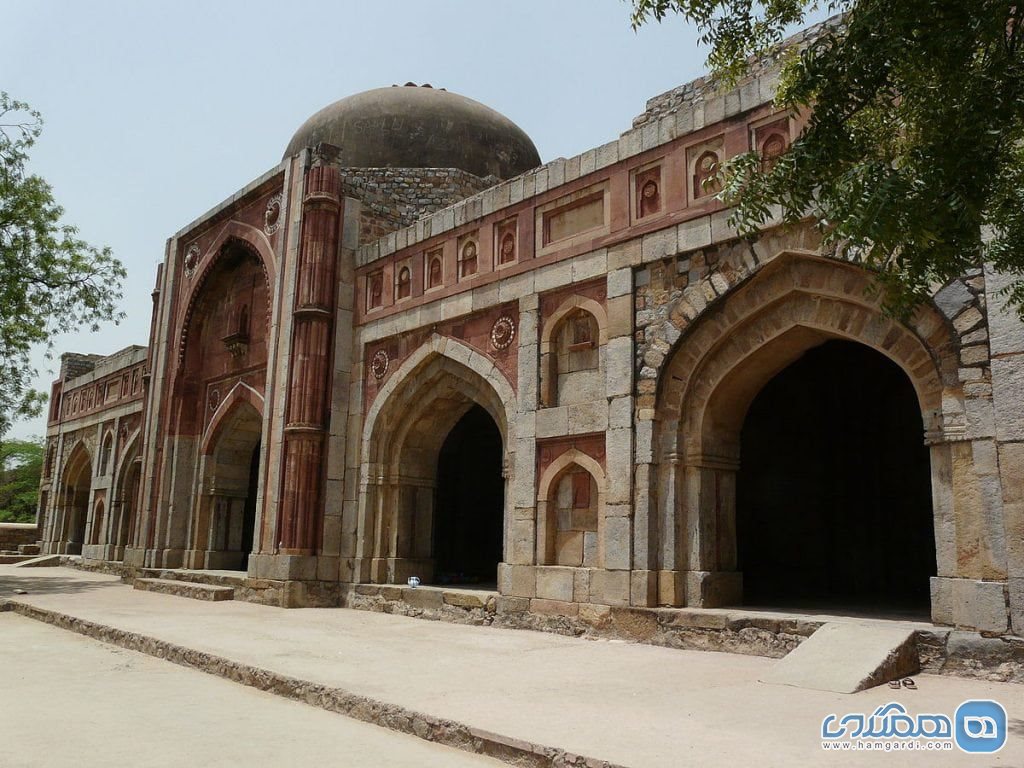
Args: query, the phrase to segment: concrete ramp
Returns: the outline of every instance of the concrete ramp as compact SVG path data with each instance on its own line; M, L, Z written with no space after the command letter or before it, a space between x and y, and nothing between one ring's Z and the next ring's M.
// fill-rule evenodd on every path
M57 567L61 565L61 555L44 555L20 561L13 567Z
M773 666L760 682L841 693L853 693L916 673L920 668L913 629L879 624L834 622L824 624L799 646Z

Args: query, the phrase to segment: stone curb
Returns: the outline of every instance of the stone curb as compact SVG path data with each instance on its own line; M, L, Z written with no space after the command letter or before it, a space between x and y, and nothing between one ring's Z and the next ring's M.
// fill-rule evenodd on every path
M497 734L454 721L438 718L332 687L296 678L134 632L123 630L7 598L0 599L0 612L8 611L116 646L139 652L213 675L272 694L442 745L490 757L523 768L626 768L620 765Z

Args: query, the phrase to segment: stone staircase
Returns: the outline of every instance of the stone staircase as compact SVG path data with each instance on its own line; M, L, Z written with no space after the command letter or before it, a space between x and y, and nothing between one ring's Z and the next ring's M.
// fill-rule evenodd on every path
M143 569L140 576L132 581L135 589L207 601L234 600L236 588L245 585L245 574L217 571L199 571L148 569Z

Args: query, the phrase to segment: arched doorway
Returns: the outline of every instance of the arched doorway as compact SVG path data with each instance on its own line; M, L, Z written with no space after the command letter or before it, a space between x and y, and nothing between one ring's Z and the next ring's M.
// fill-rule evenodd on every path
M852 611L902 611L928 613L929 578L936 575L929 460L918 399L908 378L896 364L875 350L852 341L830 340L812 348L771 379L752 400L742 426L736 493L736 520L739 570L743 573L744 604Z
M497 426L487 411L475 404L459 419L442 444L438 461L433 545L434 581L442 584L495 583L497 567L502 558L504 490L502 474L502 438Z
M114 503L112 507L114 516L111 539L112 549L110 560L121 560L124 556L124 550L131 540L133 534L138 508L138 501L141 478L141 461L136 451L131 451L128 459L122 466L115 490Z
M198 501L193 532L194 549L188 558L192 567L212 569L245 570L254 545L261 448L262 415L249 401L239 400L216 428L208 453L202 457L203 492Z
M90 456L83 446L79 444L73 452L67 463L62 484L62 513L59 551L71 554L81 554L85 542L90 500L93 469Z
M250 490L250 470L261 431L270 320L269 308L274 261L261 245L247 237L251 233L243 226L227 223L223 237L200 258L191 282L178 344L178 365L166 397L168 451L162 455L155 484L171 476L178 495L189 489L191 503L156 499L156 506L166 513L150 511L143 535L148 548L156 549L157 540L166 548L153 562L190 568L245 569L252 546L252 523L257 515L255 493ZM242 402L251 407L242 418L237 406Z
M508 450L509 414L516 412L514 391L501 373L484 356L457 341L436 336L418 350L381 386L368 410L363 433L364 446L355 567L356 579L379 583L403 583L413 575L425 583L495 583L498 562L506 560L507 530L512 523L505 492L505 467L512 459Z
M660 515L655 532L657 565L670 572L659 578L659 589L669 594L666 604L710 607L742 605L745 600L794 603L822 586L797 583L822 577L802 573L804 558L827 560L818 550L829 548L820 541L801 547L794 543L793 524L829 529L839 524L806 511L804 494L826 496L810 479L785 474L828 459L834 446L869 423L863 411L898 411L901 425L876 424L870 457L844 450L838 456L854 468L858 494L880 481L878 475L894 461L916 467L927 450L928 491L884 501L888 480L880 485L872 507L927 503L931 515L911 514L918 522L898 531L907 556L879 554L877 562L868 562L862 549L842 563L831 562L824 594L831 608L852 597L878 612L882 587L871 586L863 571L874 566L914 584L890 602L918 605L929 574L953 573L957 567L943 527L953 516L953 496L948 492L951 452L941 437L948 431L955 435L963 417L962 393L958 391L956 347L939 312L924 304L905 322L887 316L872 300L872 274L856 266L798 254L781 254L706 311L681 338L660 376L654 436L658 477L652 496ZM800 386L834 394L815 414L785 409L811 405L798 385L787 388L788 369L803 360L828 381ZM779 554L758 549L756 526L766 515L751 516L751 496L768 486L777 506L768 512ZM803 445L803 465L783 446L793 425L821 430L810 437L792 437L793 444L816 440L817 449ZM868 357L836 372L836 365L815 359L839 349ZM758 432L762 463L782 462L760 477L744 477L744 489L736 487L740 472L757 464ZM862 535L886 541L886 532L870 529ZM773 426L757 426L760 411ZM738 513L738 493L744 494L742 518Z

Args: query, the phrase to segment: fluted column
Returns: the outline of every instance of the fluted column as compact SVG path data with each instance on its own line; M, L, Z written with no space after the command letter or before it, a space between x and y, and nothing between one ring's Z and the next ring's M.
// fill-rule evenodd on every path
M331 357L336 289L335 281L341 207L339 174L334 167L314 166L307 171L302 218L302 230L293 314L293 325L284 436L283 490L278 535L281 555L314 555L319 547L323 510L323 454L328 423L331 376Z

